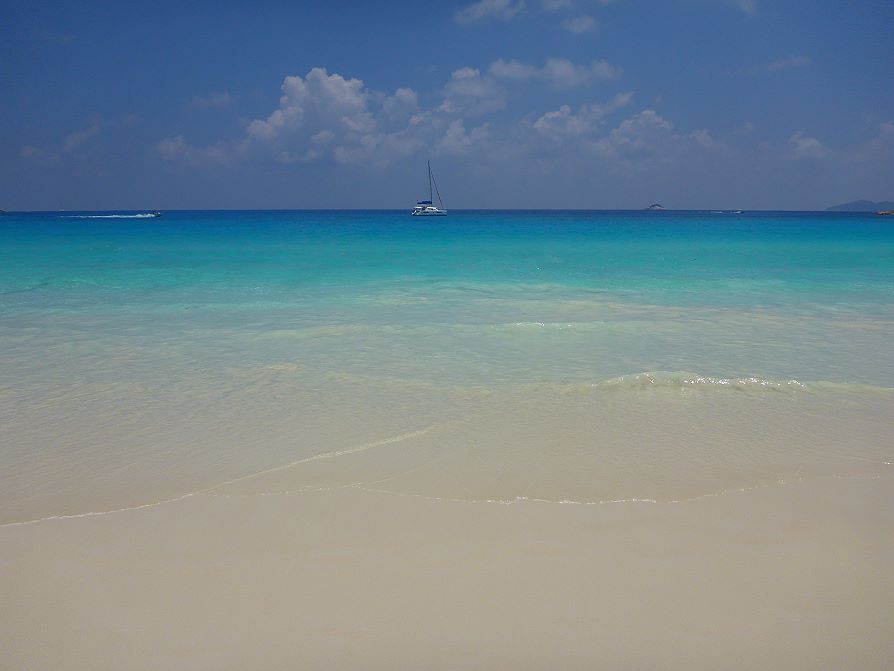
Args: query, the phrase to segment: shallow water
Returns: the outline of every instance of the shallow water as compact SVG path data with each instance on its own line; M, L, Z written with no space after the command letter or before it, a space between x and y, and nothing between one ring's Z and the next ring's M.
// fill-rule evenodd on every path
M671 499L786 478L820 463L883 462L891 456L884 437L894 378L894 228L882 219L864 215L788 214L465 212L432 222L386 212L189 212L148 219L89 214L5 215L0 231L1 380L4 449L0 454L0 509L4 522L137 505L176 496L307 457L433 426L430 440L444 454L438 463L468 464L449 477L466 482L476 497L628 498ZM606 458L613 464L667 462L664 468L601 469L600 485L581 485ZM493 471L507 462L515 476L496 478Z

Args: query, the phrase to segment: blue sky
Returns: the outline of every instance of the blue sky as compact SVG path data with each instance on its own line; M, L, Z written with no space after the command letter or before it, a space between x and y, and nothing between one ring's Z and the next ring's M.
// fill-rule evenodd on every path
M894 3L763 0L483 0L476 2L305 3L301 2L11 2L3 1L0 31L0 209L98 209L407 207L426 191L425 160L430 157L448 207L638 208L657 201L674 208L815 209L852 199L894 200Z

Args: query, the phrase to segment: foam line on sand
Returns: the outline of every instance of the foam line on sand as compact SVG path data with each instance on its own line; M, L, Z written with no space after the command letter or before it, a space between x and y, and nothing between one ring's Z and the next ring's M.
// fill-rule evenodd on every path
M390 437L338 450L318 454L228 480L197 490L189 492L167 499L131 506L107 510L61 515L55 515L26 520L0 524L0 528L28 525L46 521L76 519L133 511L174 503L216 490L220 488L272 473L286 470L306 463L356 454L371 449L390 445L412 439L423 435L431 431L437 425L433 424L424 428Z

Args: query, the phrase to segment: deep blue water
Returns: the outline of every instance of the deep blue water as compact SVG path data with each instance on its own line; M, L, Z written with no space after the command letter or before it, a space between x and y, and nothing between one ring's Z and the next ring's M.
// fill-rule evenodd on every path
M401 211L211 212L168 212L156 219L90 219L91 213L6 214L0 224L0 292L32 290L48 298L55 292L75 292L86 289L119 294L118 298L145 299L140 293L191 289L206 292L264 288L287 300L290 292L304 289L340 292L387 282L416 287L453 283L472 286L555 285L571 289L616 293L629 300L710 304L769 305L803 302L889 302L894 285L894 223L887 218L860 214L767 212L721 215L702 212L636 212L482 211L455 212L445 218L411 218Z

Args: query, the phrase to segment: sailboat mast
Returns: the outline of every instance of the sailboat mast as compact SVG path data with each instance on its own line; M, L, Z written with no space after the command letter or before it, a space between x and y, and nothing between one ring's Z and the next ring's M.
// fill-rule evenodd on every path
M432 177L430 165L430 161L427 161L428 170L429 182L429 191L430 193L429 198L429 202L431 203L433 199L432 198Z

